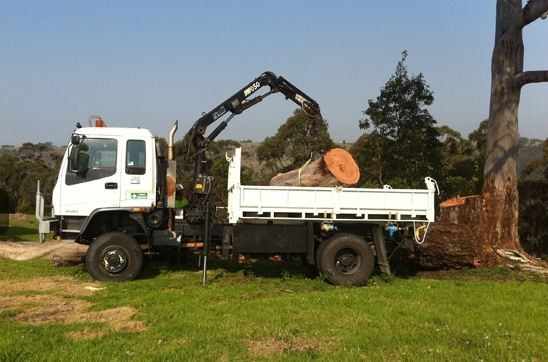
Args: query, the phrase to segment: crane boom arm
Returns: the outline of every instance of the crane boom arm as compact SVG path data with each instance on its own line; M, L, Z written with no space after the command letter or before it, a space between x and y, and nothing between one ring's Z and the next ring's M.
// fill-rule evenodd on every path
M318 103L281 76L277 76L273 73L268 71L262 74L233 95L197 120L189 132L193 144L196 149L204 149L225 129L228 123L234 115L238 114L258 103L268 96L273 93L279 92L285 95L285 97L300 106L308 115L316 117L321 115ZM231 113L229 117L221 123L207 136L204 135L208 127L220 118L227 113ZM267 93L250 98L256 91L265 86L269 86L270 90Z

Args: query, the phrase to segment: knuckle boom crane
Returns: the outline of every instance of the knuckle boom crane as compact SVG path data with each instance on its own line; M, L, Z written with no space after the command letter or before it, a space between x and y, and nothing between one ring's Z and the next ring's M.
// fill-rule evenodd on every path
M262 74L222 103L196 121L189 132L192 137L193 145L198 149L207 147L226 127L232 118L238 114L260 102L269 95L279 92L285 95L286 98L294 102L301 107L306 114L312 117L321 117L320 110L318 103L281 76L277 76L273 73L268 71ZM205 134L207 127L229 112L232 114L220 124L206 137ZM255 92L265 86L269 86L270 90L266 93L262 95L258 95L253 98L249 99Z
M204 154L203 150L226 128L228 124L235 115L239 114L260 102L265 98L270 95L278 92L283 94L287 99L292 101L301 107L304 112L309 116L311 120L308 131L309 137L313 139L315 135L316 119L322 119L318 103L291 83L281 76L277 76L270 71L266 71L237 92L197 120L187 134L190 137L192 145L197 152L195 162L195 177L204 173ZM227 119L223 120L209 135L205 135L207 128L227 113L230 113ZM249 98L264 86L268 86L271 89L266 93ZM311 146L314 141L310 141Z

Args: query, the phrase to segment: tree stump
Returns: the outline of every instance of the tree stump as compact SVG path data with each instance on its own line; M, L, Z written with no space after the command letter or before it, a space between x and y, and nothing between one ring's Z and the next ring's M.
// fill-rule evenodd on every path
M336 148L328 151L321 158L307 162L301 168L284 173L278 174L270 180L270 186L301 186L305 187L322 186L330 187L335 186L353 185L358 182L360 175L359 169L356 163L350 154L345 150L341 148Z

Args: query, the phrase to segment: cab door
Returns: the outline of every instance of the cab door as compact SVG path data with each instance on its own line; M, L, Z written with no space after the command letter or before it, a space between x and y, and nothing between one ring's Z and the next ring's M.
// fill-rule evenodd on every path
M121 158L118 139L112 138L93 138L83 138L79 145L69 146L68 154L71 147L77 147L80 159L79 171L71 170L69 161L67 156L63 166L66 171L63 182L59 179L60 189L60 215L89 216L95 209L120 207L120 180Z

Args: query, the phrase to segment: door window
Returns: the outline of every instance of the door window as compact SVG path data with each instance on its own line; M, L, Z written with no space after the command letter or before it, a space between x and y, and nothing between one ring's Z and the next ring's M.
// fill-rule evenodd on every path
M145 141L141 140L127 140L126 157L126 165L125 169L127 174L136 175L142 175L146 173L146 152Z

